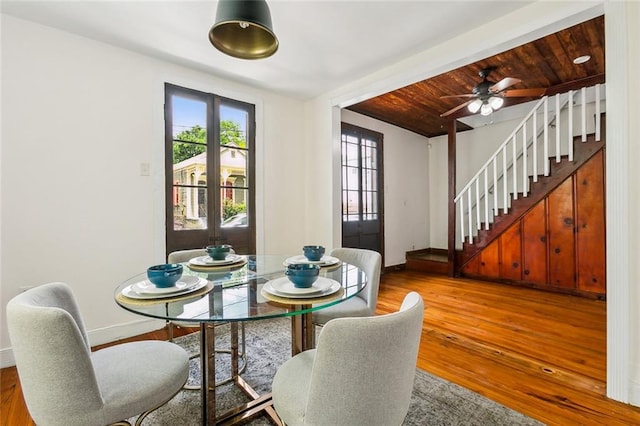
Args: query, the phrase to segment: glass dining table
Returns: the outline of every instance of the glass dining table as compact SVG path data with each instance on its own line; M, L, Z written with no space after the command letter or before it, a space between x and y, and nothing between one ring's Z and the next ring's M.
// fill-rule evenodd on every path
M325 256L317 263L321 266L319 278L311 289L295 289L284 274L287 263L306 263L304 256L252 255L231 255L224 261L213 261L207 256L195 258L183 264L183 275L176 285L169 290L155 288L147 279L145 271L122 282L115 291L115 301L121 307L130 312L147 317L182 323L192 323L200 328L201 396L202 405L201 416L203 425L230 424L243 421L263 410L279 425L279 420L271 404L271 394L260 395L240 376L238 365L238 325L243 322L287 316L291 318L291 349L292 355L315 347L315 328L312 321L312 312L340 303L360 293L366 287L366 277L363 271L353 265L342 262L330 256ZM230 323L231 358L232 380L250 397L251 401L220 415L216 415L215 388L215 324Z

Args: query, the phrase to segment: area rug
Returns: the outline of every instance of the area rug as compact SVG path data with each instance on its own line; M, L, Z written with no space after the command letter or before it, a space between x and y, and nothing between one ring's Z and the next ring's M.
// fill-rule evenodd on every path
M534 420L471 391L421 370L416 370L414 388L408 414L403 424L409 426L440 425L444 426L477 425L542 425L538 421ZM287 317L270 320L251 322L246 322L246 335L247 367L242 377L257 391L261 394L270 392L272 379L278 367L290 357L290 321ZM200 391L183 390L164 406L154 412L144 421L144 425L196 426L200 424ZM230 408L248 401L244 394L232 383L220 385L216 389L216 402L217 412L221 413ZM199 334L195 333L176 339L176 343L184 347L190 354L199 353ZM230 365L230 357L226 354L219 354L216 358L216 379L229 377ZM228 325L216 327L216 348L224 348L229 346ZM200 372L199 358L191 360L189 384L198 385ZM247 424L259 426L272 424L266 416L257 416Z

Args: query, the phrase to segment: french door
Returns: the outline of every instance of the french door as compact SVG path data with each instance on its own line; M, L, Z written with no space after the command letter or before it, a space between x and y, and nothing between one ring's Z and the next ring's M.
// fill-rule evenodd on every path
M165 163L166 185L166 254L176 250L204 247L211 244L231 244L237 253L255 253L255 105L165 83Z
M348 124L342 123L341 149L342 193L342 247L364 248L384 253L383 220L383 183L382 150L383 134Z

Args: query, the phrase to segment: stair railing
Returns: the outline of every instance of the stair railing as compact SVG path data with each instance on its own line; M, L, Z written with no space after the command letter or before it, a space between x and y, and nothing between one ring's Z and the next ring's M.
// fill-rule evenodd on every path
M556 162L560 162L563 155L567 156L569 161L573 161L573 143L575 135L581 135L582 142L586 142L588 131L595 133L595 140L600 141L601 95L604 85L598 85L540 99L530 111L486 162L455 197L454 202L458 205L461 242L473 243L473 238L483 226L488 229L495 216L508 213L511 201L528 195L530 177L536 183L542 169L542 175L548 176L550 172L550 161L554 156ZM574 117L574 109L580 108L577 121ZM588 115L593 114L593 122L589 123ZM550 101L554 109L550 112Z

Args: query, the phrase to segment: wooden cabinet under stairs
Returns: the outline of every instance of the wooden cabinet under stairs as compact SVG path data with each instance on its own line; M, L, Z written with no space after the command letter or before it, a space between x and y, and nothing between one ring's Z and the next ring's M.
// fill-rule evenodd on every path
M553 167L551 175L531 184L531 193L514 201L508 214L497 216L489 229L480 231L473 244L465 243L460 257L460 275L469 277L513 283L589 297L604 298L606 293L605 212L605 155L604 142L575 142L577 161L570 162L565 159Z

